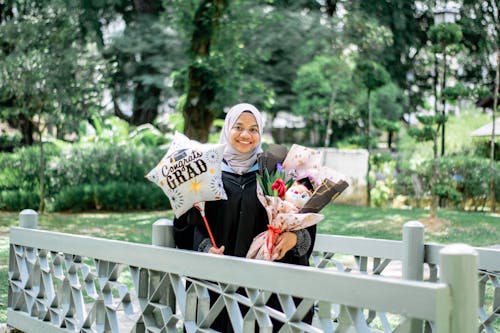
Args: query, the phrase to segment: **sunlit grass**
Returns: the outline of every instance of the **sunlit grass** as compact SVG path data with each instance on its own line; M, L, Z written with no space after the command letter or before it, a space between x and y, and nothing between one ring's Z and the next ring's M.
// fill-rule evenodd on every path
M429 211L424 209L392 209L330 205L320 212L325 215L325 219L318 224L318 232L322 233L385 239L398 240L402 239L402 228L405 223L411 221L419 221L425 225L425 241L429 242L446 244L453 243L465 243L475 246L487 246L500 244L500 215L496 214L475 212L463 212L447 210L439 210L437 219L429 220Z

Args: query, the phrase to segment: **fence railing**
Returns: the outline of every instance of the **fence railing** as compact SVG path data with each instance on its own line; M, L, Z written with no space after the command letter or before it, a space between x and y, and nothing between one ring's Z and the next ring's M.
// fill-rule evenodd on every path
M439 263L440 253L446 246L435 244L424 244L424 227L420 222L413 221L406 223L403 227L403 240L399 241L328 235L317 235L315 250L313 254L313 261L316 267L327 268L344 272L356 272L369 275L380 275L419 281L441 281ZM474 248L478 255L478 267L477 282L479 290L478 327L477 332L500 332L500 249L486 248Z
M411 260L412 252L400 242L318 235L315 258L321 269L198 253L165 247L173 245L167 221L157 221L153 227L153 245L149 245L37 230L35 217L25 213L21 218L21 228L10 228L8 324L27 332L164 332L175 331L198 332L207 331L221 313L227 313L228 321L236 332L270 331L281 325L281 332L422 332L422 321L430 323L427 329L437 332L467 333L477 331L478 287L477 278L478 252L467 245L451 245L441 249L438 258L440 282L414 281L381 276L389 260ZM337 252L352 255L362 274L350 274L343 258L330 265ZM303 320L312 308L315 313L312 323ZM266 305L271 298L278 299L279 307ZM369 261L374 262L372 270L366 269ZM407 275L415 274L409 269L404 269Z

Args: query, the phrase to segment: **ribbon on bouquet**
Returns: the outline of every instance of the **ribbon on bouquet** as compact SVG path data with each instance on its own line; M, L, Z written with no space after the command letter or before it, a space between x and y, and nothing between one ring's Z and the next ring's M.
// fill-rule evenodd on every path
M281 229L277 227L273 227L272 225L268 224L267 227L268 229L266 239L266 245L269 252L269 256L271 260L272 254L276 239L276 237L282 233Z

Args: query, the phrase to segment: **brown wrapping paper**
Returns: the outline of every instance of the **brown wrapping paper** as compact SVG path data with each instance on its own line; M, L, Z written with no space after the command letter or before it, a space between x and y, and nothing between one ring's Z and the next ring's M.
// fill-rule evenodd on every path
M322 183L313 193L310 199L306 203L299 211L301 213L318 213L322 209L328 204L334 200L348 187L348 183L343 180L334 181L329 179L324 179Z

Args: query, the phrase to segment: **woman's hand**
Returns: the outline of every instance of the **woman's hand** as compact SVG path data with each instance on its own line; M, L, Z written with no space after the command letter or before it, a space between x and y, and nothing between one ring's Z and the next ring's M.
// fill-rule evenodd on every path
M208 251L208 253L223 255L225 253L223 253L225 249L225 248L226 247L222 246L218 248L214 247L211 247Z
M278 260L283 258L288 251L294 247L297 243L297 236L295 233L287 231L279 235L276 240L275 246L273 249L273 257Z

